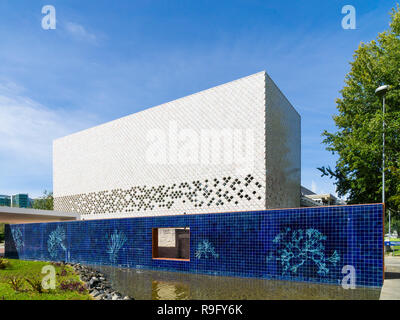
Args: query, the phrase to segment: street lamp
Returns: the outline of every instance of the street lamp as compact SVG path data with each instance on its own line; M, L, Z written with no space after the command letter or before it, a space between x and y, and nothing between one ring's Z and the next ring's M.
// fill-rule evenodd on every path
M382 144L382 202L384 205L385 201L385 97L389 87L388 85L382 85L375 90L375 92L378 96L382 96L383 102L383 125ZM391 234L391 223L390 210L388 210L389 212L389 238Z

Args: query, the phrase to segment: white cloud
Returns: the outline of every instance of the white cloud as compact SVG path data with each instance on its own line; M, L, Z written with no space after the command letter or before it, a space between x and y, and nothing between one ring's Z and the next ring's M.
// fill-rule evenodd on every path
M311 191L315 193L317 193L317 186L315 181L313 180L312 179L311 187Z
M326 194L330 192L326 192L325 189L324 189L317 185L317 184L314 179L313 181L312 179L311 184L311 191L317 194Z
M1 180L2 188L18 188L26 190L24 185L13 186L14 181L30 181L38 179L36 188L41 189L41 179L46 180L51 180L52 172L52 140L92 126L97 122L95 116L90 114L86 114L80 111L70 111L63 109L51 109L23 95L24 89L13 82L0 81L0 154L1 166L8 169L7 176L13 180L5 182L5 174ZM8 190L0 190L5 193Z
M65 28L68 32L70 34L76 38L90 42L95 43L96 43L97 39L96 35L87 31L83 26L77 23L71 22L66 22L65 24Z

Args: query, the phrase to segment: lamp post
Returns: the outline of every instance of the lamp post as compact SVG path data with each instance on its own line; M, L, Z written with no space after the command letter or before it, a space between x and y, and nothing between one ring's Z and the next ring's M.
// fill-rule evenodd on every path
M383 113L383 124L382 143L382 202L384 205L385 201L385 96L390 86L386 85L382 85L375 90L375 92L378 96L382 96L383 101L383 105L382 109ZM389 238L391 234L391 223L390 210L388 210L389 212Z

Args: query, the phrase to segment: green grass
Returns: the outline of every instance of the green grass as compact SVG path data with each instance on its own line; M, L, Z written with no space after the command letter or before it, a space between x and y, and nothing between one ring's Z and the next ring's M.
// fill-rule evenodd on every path
M393 256L400 256L400 246L392 246L391 249L392 247ZM390 239L391 240L387 239L384 240L394 241L400 241L400 238L390 238Z
M15 260L11 259L7 259L9 262L8 266L4 269L0 270L0 300L90 300L92 299L88 292L80 293L76 291L65 291L60 289L60 283L63 281L80 281L78 276L70 266L65 266L66 274L62 276L60 274L62 267L58 266L54 266L56 271L56 290L48 290L42 293L35 292L25 280L21 288L21 292L16 292L9 283L9 277L14 276L32 279L40 277L41 280L46 274L41 274L42 267L51 264L48 262Z
M400 256L400 246L392 246L393 257L394 256ZM391 239L391 241L400 241L400 239L393 239L395 238Z

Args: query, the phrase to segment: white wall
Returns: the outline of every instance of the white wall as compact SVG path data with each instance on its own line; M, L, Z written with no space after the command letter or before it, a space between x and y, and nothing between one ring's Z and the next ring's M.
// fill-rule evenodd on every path
M268 160L266 146L275 152L272 143L289 147L301 137L293 129L284 140L275 138L266 144L268 112L272 112L270 119L281 119L273 123L299 121L298 115L283 96L277 95L277 89L270 84L265 72L256 74L179 99L54 141L53 150L53 171L55 210L77 212L88 218L96 218L218 212L227 211L259 210L268 207L280 207L279 202L297 207L295 196L286 196L281 192L279 198L266 195L273 190L274 186L269 186L266 174L268 164L273 170L274 178L300 167L299 160L286 150ZM282 189L293 190L297 182L300 193L300 181L295 174L282 183ZM284 127L271 125L270 135L283 133ZM279 106L284 100L284 109L274 107L270 111L265 101L274 95L270 105ZM278 163L283 159L291 159L280 168ZM283 111L279 116L273 110ZM209 135L214 139L212 144L208 139ZM232 184L235 179L240 182Z
M301 120L300 116L287 99L268 75L266 75L266 165L267 169L266 180L266 208L291 208L300 206L301 188Z

